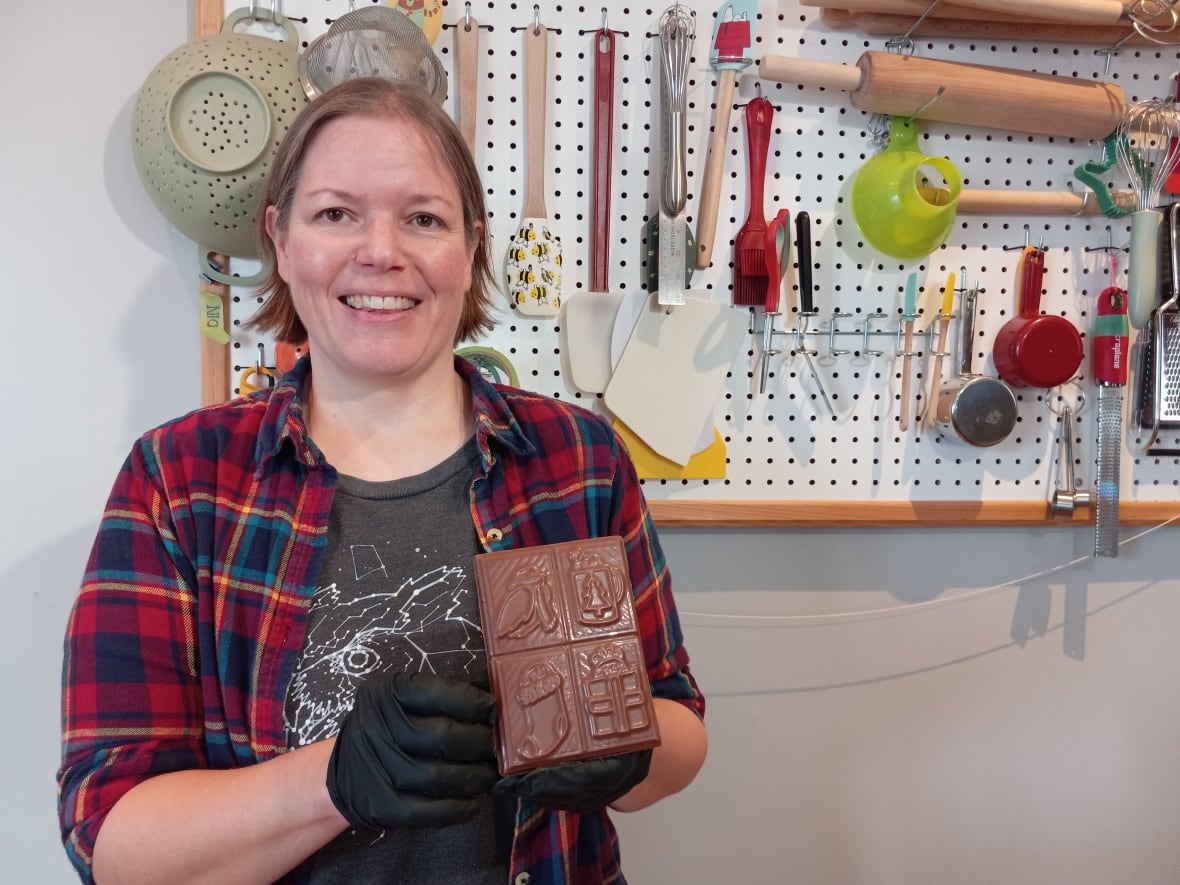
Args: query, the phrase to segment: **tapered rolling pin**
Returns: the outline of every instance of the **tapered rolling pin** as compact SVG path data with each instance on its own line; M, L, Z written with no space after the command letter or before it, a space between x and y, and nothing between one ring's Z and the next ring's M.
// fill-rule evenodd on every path
M918 17L929 11L933 15L948 18L970 17L976 20L998 21L1010 18L1080 25L1112 25L1119 22L1125 12L1122 0L956 0L952 3L941 3L931 11L929 0L800 0L803 6L853 9ZM990 18L982 14L988 12L999 14Z
M1118 23L1124 12L1122 0L956 0L959 4L990 12L1044 17L1054 21L1097 25Z
M1114 84L872 51L863 53L854 66L771 55L761 58L759 75L764 79L848 91L853 107L863 111L1047 135L1100 140L1116 129L1126 105L1122 89Z
M1106 45L1148 45L1150 41L1136 32L1130 24L1109 26L1066 25L1057 23L1016 21L1014 17L1004 20L991 20L930 16L917 23L909 16L824 7L820 13L821 22L834 29L853 30L872 36L890 37L907 32L913 37L965 38L990 40L1082 43ZM978 16L975 10L969 11Z

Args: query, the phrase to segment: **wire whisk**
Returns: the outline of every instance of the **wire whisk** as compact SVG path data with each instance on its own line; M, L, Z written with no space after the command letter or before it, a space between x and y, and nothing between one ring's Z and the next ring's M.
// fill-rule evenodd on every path
M1130 179L1136 196L1136 210L1131 216L1130 262L1128 280L1128 314L1133 327L1143 328L1148 321L1158 295L1158 269L1159 229L1163 216L1156 208L1162 187L1180 160L1180 118L1172 99L1156 99L1133 103L1126 108L1116 132L1116 152L1121 167Z
M663 115L668 130L665 134L666 156L666 177L664 185L664 207L670 215L677 215L683 209L687 195L687 177L683 161L686 122L688 69L695 37L695 20L692 12L679 3L667 8L661 17L658 27L661 59Z
M1117 156L1122 169L1129 177L1136 195L1137 209L1143 211L1156 208L1163 185L1180 160L1180 117L1172 99L1152 99L1131 104L1126 109L1120 121L1116 142Z

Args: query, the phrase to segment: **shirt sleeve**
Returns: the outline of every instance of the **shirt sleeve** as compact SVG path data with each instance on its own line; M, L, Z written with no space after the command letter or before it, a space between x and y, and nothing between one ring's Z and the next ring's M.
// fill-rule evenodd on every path
M673 593L671 576L633 463L625 447L612 430L614 450L612 454L616 469L614 481L611 532L624 538L632 578L636 616L653 696L679 701L704 719L705 700L691 672Z
M60 824L67 853L84 881L91 881L90 867L96 835L110 809L131 787L163 771L206 767L201 696L196 660L196 566L183 557L175 522L184 502L169 501L163 493L152 443L145 437L124 463L112 490L67 627L62 678L62 759L58 775Z

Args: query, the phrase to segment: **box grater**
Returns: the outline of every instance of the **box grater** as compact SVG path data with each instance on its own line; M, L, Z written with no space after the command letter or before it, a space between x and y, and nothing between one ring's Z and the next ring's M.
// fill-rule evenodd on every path
M1180 215L1180 204L1173 204L1165 219L1167 250L1161 249L1160 262L1163 270L1170 270L1171 274L1161 274L1161 279L1170 279L1172 283L1161 294L1163 301L1152 313L1150 320L1139 335L1139 358L1137 418L1140 427L1150 432L1143 450L1146 455L1180 455L1180 312L1177 308L1180 285L1180 232L1177 220Z

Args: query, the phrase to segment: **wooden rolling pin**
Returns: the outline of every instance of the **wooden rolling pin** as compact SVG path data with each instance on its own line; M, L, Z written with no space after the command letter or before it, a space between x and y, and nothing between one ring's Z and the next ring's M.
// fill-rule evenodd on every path
M904 33L929 10L931 0L800 0L801 5L806 7L833 8L848 11L895 15L908 18L908 25L897 33ZM1029 12L1015 14L1011 13L1000 16L988 16L958 0L952 2L942 1L929 14L928 18L956 19L990 23L1005 22L1016 24L1064 24Z
M891 37L908 32L913 37L964 38L988 40L1081 43L1096 44L1109 46L1120 42L1124 45L1148 45L1150 41L1140 35L1130 26L1090 26L1008 20L991 20L941 17L932 15L918 23L908 16L824 7L820 14L821 22L834 29L853 30L872 36Z
M970 18L981 21L1028 20L1086 26L1116 25L1122 19L1125 11L1122 0L956 0L952 3L940 3L931 11L929 0L831 0L800 0L803 6L843 8L913 16L914 20L929 11L932 15L948 18ZM986 16L989 12L997 15Z
M1019 191L964 188L960 193L956 209L958 215L1074 216L1097 216L1103 214L1099 203L1093 196L1081 191ZM1137 202L1133 191L1113 191L1111 196L1116 206L1127 211L1133 211Z
M862 53L855 66L799 59L780 55L765 55L760 62L760 76L764 79L848 91L853 107L862 111L1046 135L1100 140L1116 129L1123 113L1125 101L1122 89L1115 84L871 51Z

